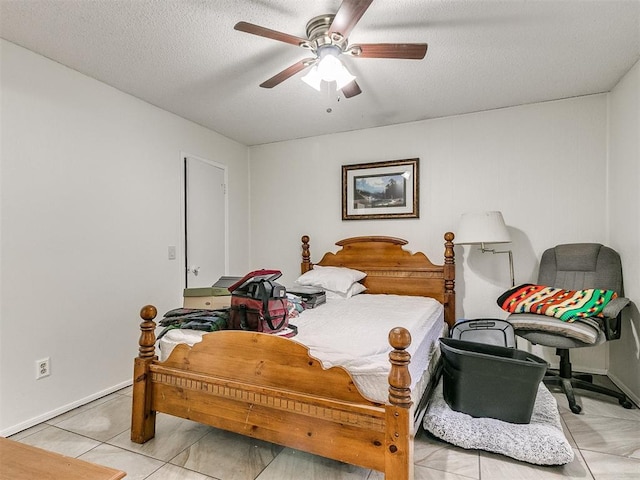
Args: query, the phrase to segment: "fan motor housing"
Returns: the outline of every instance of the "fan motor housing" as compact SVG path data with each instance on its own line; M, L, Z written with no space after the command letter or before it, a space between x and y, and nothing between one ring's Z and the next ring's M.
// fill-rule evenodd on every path
M321 46L332 45L337 47L342 51L344 51L348 39L336 32L329 34L328 32L335 16L334 14L325 14L314 17L307 23L306 28L307 36L315 51Z

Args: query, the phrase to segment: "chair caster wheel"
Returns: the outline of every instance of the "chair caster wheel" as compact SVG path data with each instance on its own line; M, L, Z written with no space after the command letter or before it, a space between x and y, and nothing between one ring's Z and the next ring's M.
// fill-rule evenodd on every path
M626 409L632 409L633 407L633 405L631 401L627 399L623 399L625 400L619 400L619 403L622 407Z
M581 412L582 408L580 405L574 404L576 405L570 405L570 407L571 411L575 414L579 414Z

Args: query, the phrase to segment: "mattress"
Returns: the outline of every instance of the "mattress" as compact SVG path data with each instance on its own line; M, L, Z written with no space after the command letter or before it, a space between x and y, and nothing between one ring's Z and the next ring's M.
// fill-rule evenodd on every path
M430 379L439 350L437 340L442 336L445 325L443 305L433 299L424 297L391 295L374 295L360 294L347 299L332 299L317 308L306 310L299 316L289 321L298 326L298 335L292 339L308 347L311 355L319 360L325 368L340 366L348 370L360 392L366 397L377 402L386 403L388 396L388 375L390 367L388 356L391 349L388 340L388 333L393 327L402 326L411 333L412 342L407 350L411 355L410 372L412 380L411 389L414 402L420 398ZM176 329L168 332L159 342L161 361L165 360L177 344L184 343L192 345L200 341L204 332Z

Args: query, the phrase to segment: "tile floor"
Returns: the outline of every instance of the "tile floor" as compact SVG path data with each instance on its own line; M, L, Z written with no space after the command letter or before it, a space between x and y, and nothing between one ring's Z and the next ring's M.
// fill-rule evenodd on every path
M126 480L280 480L293 479L316 480L381 480L381 473L317 457L309 454L225 432L189 421L160 414L157 420L156 438L143 445L134 444L129 439L131 391L129 387L12 436L12 439L42 448L126 471ZM625 410L616 401L600 395L580 392L579 399L584 408L581 415L572 414L563 395L555 393L566 435L576 454L572 464L556 467L534 466L482 451L469 451L445 443L420 430L415 440L415 480L498 480L527 479L538 480L567 478L585 480L609 480L640 479L640 409Z

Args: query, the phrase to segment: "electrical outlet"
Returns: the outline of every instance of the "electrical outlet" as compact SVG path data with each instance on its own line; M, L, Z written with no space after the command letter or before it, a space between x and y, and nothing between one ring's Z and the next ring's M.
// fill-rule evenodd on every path
M36 361L36 379L40 379L49 376L51 372L50 369L50 358L49 357Z

